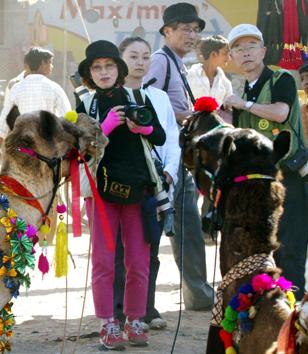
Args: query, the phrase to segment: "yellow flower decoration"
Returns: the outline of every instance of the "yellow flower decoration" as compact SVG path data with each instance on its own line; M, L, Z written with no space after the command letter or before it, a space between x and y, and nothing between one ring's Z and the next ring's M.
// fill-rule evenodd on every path
M6 255L4 255L2 259L2 262L5 263L6 263L12 260L14 258Z
M0 219L1 224L5 227L6 231L9 233L13 230L14 226L15 225L12 225L10 218L9 218L5 216Z
M8 271L6 267L4 266L3 265L0 269L0 276L9 275L7 276L16 277L17 275L17 273L15 269L12 269Z
M1 218L0 221L6 229L6 230L9 234L14 228L15 226L16 225L12 224L11 219L13 219L17 217L17 215L13 209L9 208L7 212L7 216Z
M18 217L17 216L17 215L15 211L13 209L9 208L8 207L7 215L10 219Z

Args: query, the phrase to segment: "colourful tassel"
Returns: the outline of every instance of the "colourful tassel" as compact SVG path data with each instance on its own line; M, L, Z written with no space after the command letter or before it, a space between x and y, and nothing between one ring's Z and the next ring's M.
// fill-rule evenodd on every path
M47 258L45 254L42 252L39 258L38 265L39 270L42 272L42 279L47 272L48 274L49 268L49 263Z
M39 258L38 264L38 268L42 273L42 279L43 279L45 274L48 273L49 269L49 263L47 257L47 250L48 244L45 238L43 241L42 251L41 254Z
M66 226L62 220L64 216L60 216L60 221L57 228L56 235L56 240L55 261L55 276L57 277L66 276L68 271L68 237L67 233Z
M232 346L230 347L228 347L225 352L227 354L237 354L237 353L234 347Z

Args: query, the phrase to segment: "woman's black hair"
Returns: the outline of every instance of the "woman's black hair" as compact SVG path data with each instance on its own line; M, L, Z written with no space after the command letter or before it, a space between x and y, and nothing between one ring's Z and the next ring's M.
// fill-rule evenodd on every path
M130 45L135 42L139 42L144 43L149 49L151 53L151 47L149 43L144 39L140 37L136 36L137 37L128 37L123 40L119 45L118 49L119 49L120 56L122 57L124 52L127 48Z
M81 80L84 86L88 87L88 88L96 90L97 86L94 82L91 76L90 70L90 66L86 66L84 70L84 74ZM115 59L111 58L109 59L113 60L117 65L118 71L118 75L117 79L115 83L115 86L120 85L118 86L123 86L125 82L125 76L123 72L122 68Z

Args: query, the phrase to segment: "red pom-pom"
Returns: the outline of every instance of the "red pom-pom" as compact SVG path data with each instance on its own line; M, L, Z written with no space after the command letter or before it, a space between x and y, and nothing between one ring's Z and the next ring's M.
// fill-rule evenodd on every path
M232 346L233 345L232 338L232 334L227 332L223 329L221 329L219 333L220 338L224 344L224 348L227 349L227 348Z
M252 304L251 298L246 294L240 293L238 296L239 305L236 309L238 312L247 310Z
M219 106L215 98L207 96L205 96L203 97L197 98L195 103L194 106L194 110L197 111L213 112L219 108Z

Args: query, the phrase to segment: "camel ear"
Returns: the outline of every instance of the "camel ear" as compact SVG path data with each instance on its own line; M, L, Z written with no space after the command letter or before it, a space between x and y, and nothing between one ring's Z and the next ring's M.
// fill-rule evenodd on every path
M282 130L275 139L273 144L274 152L274 160L276 164L280 159L281 159L289 152L291 141L291 133L286 130Z
M43 138L48 141L51 141L56 134L58 129L57 120L58 118L53 114L47 111L40 111L40 133Z
M15 123L15 122L17 118L20 114L20 113L17 106L15 104L11 109L7 116L6 120L8 125L11 131L12 130L13 130Z
M235 145L233 137L229 135L227 135L224 139L222 145L222 157L223 157L227 158L232 152L236 151L236 145Z

